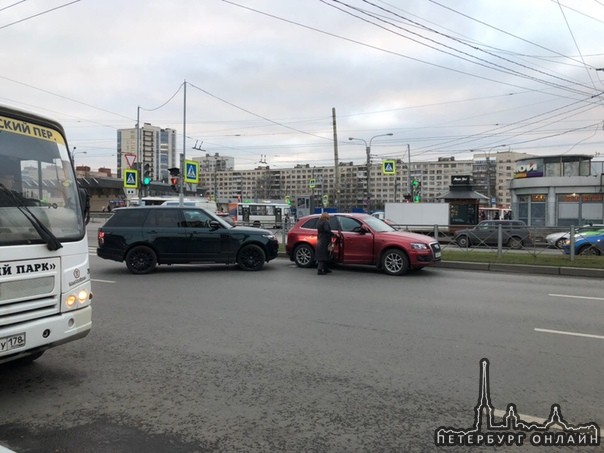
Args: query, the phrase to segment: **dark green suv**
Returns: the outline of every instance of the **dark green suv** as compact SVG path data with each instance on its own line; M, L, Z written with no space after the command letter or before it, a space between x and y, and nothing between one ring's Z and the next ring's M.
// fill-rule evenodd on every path
M173 206L118 208L98 231L98 242L97 255L102 258L126 263L127 268L134 274L144 274L152 272L158 264L213 263L237 264L244 270L255 271L260 270L265 263L277 257L278 251L278 241L270 231L257 228L233 226L214 214L201 208Z

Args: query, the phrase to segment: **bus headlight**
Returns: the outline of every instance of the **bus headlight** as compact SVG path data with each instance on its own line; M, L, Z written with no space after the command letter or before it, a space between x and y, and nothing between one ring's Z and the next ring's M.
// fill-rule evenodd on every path
M76 296L74 295L69 295L66 300L66 304L68 308L72 308L75 305L76 301Z
M76 294L72 294L68 295L65 301L67 308L74 308L77 304L82 305L88 302L94 296L88 290L82 289Z

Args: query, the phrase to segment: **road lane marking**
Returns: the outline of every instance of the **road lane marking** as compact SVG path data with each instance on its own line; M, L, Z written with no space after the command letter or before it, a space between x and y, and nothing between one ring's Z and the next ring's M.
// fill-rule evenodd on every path
M563 335L576 336L589 338L600 339L604 340L604 336L598 335L589 334L573 332L563 331L553 330L547 329L535 328L534 330L537 332L550 333Z
M597 300L601 300L604 301L604 297L581 296L575 295L554 294L548 294L549 296L554 297L574 298L579 299Z

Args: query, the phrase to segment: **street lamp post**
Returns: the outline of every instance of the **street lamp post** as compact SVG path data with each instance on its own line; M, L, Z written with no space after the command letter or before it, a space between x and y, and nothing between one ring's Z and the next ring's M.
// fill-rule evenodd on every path
M378 137L388 136L392 136L394 133L388 133L376 135L370 138L369 143L365 139L359 138L349 137L350 142L354 140L364 142L366 149L366 159L367 157L366 166L366 190L367 210L371 213L371 202L370 181L371 159L371 145L373 140Z
M507 145L497 145L499 146L492 147L487 150L479 149L473 149L469 151L474 152L483 152L483 154L486 158L486 182L487 190L488 204L488 208L493 206L491 194L492 194L491 185L491 160L490 162L491 151L496 148Z

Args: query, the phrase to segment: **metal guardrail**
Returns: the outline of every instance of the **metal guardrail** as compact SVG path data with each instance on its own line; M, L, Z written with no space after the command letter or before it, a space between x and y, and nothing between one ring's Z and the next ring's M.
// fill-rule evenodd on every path
M425 225L392 225L397 229L405 231L427 234L437 239L444 250L448 248L467 251L474 250L481 251L488 250L497 252L498 257L508 253L524 252L536 256L544 254L568 257L570 261L574 261L576 257L575 250L575 241L582 237L582 233L575 233L575 227L566 228L538 227L526 227L529 233L528 240L524 240L521 247L517 248L510 247L505 240L501 224L498 231L487 241L476 239L478 243L471 246L461 247L455 242L455 236L458 231L472 228L475 226ZM570 232L569 239L569 254L564 254L560 248L548 244L546 237L550 234L557 232ZM604 255L604 249L587 244L581 250L581 255Z

